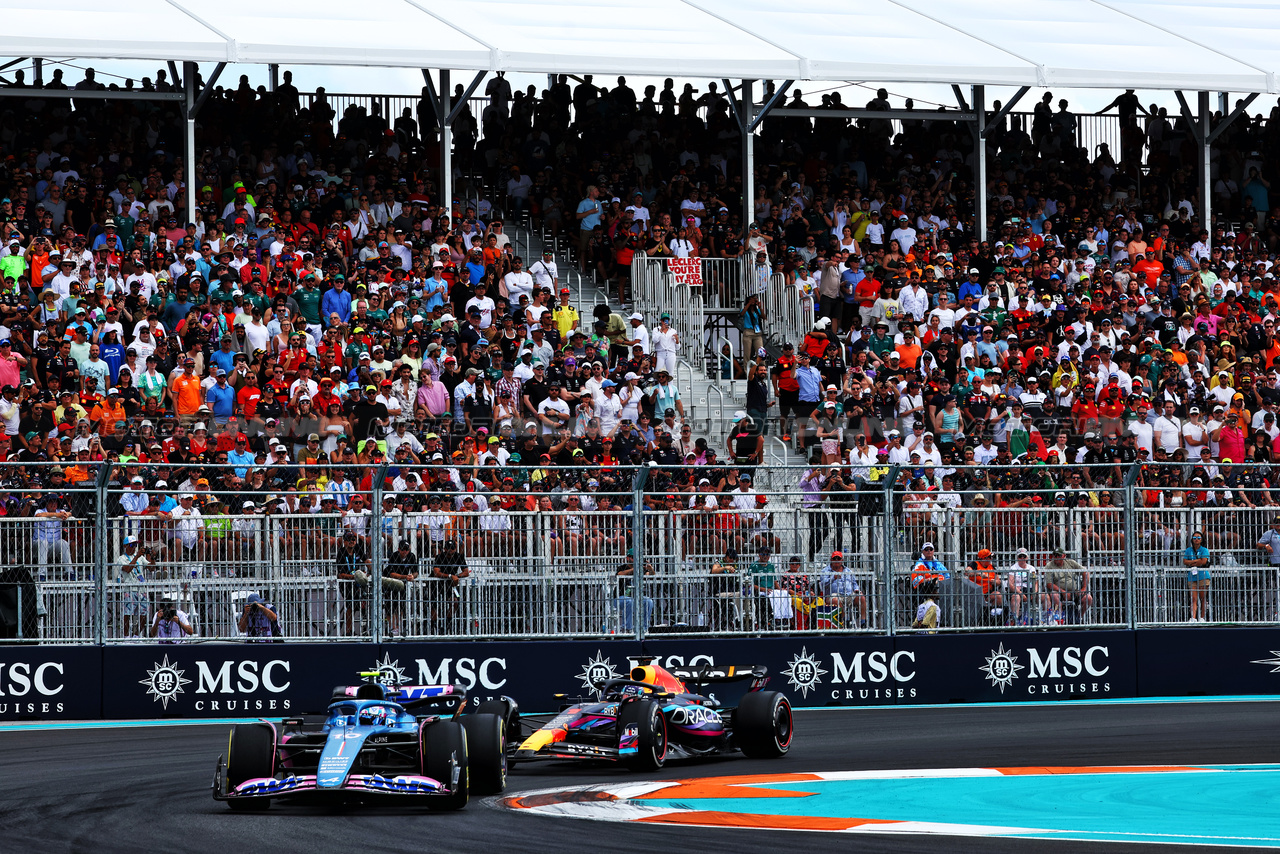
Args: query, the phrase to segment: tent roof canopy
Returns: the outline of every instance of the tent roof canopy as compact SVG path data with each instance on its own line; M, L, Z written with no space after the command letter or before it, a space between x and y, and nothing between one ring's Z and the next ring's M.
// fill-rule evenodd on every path
M0 56L431 68L496 71L832 81L920 82L1043 87L1181 89L1273 93L1280 89L1280 10L1271 0L1225 0L1209 8L1194 0L1022 0L1014 5L993 0L895 0L860 6L838 0L810 0L798 7L780 7L766 0L651 0L640 8L623 0L383 0L279 0L266 6L221 6L195 0L131 0L127 14L106 11L94 0L11 0L0 40Z

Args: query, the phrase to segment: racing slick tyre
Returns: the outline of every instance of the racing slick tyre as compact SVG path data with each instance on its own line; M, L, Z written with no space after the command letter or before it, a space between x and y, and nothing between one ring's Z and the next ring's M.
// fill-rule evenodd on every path
M789 701L781 693L768 691L748 693L737 707L734 720L735 739L743 754L751 758L774 758L783 756L788 752L793 735L793 714Z
M449 720L438 720L422 725L420 741L422 767L424 775L450 786L454 786L454 773L456 768L457 778L455 791L449 795L432 798L429 805L432 809L445 810L456 810L464 808L468 802L469 784L467 738L462 724Z
M274 729L266 724L240 724L232 727L229 737L225 772L226 786L228 791L249 780L257 778L269 778L274 775L276 746ZM226 802L233 811L263 811L270 807L270 799L259 798L233 799Z
M488 714L497 715L505 721L505 738L508 745L518 745L522 739L518 706L512 699L507 699L485 701L478 706L476 713L481 715Z
M668 749L668 736L665 718L658 703L647 699L637 699L622 705L618 715L618 729L620 737L625 737L630 727L635 727L637 753L623 761L636 770L657 770L663 767Z
M507 768L506 747L506 723L502 716L494 714L475 714L464 716L460 719L467 736L468 758L471 791L480 796L498 794L505 789Z

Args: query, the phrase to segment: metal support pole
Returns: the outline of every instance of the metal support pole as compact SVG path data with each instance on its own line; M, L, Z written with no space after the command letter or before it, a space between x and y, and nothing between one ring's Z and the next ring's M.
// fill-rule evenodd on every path
M739 96L738 118L740 123L742 148L743 200L743 224L744 230L754 219L754 153L752 125L754 114L753 80L743 79Z
M1218 92L1219 104L1219 110L1225 118L1229 111L1229 92Z
M637 469L633 482L632 495L632 553L633 561L632 610L636 642L642 642L645 637L646 622L644 610L644 568L647 562L644 546L644 507L643 496L649 470L646 465Z
M1124 497L1123 520L1125 533L1123 555L1125 579L1125 620L1128 627L1133 630L1136 625L1136 574L1134 541L1137 535L1134 505L1136 494L1135 484L1140 470L1138 466L1130 466L1125 478L1124 487ZM1094 607L1099 607L1096 601Z
M894 523L893 504L894 486L898 477L899 465L890 466L883 485L882 533L884 538L883 555L884 562L883 571L883 594L882 598L885 617L885 627L887 635L892 636L896 634L896 598L894 568L896 548L896 527Z
M988 240L987 189L987 178L985 112L985 86L976 85L971 88L974 115L974 126L975 156L974 175L974 198L977 239L981 242Z
M104 643L107 635L108 610L106 601L107 579L110 564L109 549L111 530L108 526L107 507L107 492L111 465L103 464L98 473L95 486L95 522L96 532L93 557L94 567L93 574L97 604L94 624L94 642L100 645ZM22 621L22 611L19 607L19 626Z
M273 93L278 89L279 64L268 64L268 82L267 87L268 91Z
M369 522L371 572L370 577L372 592L370 608L372 612L369 616L372 642L379 643L384 640L383 609L384 597L382 582L384 566L383 543L384 542L382 500L388 464L383 463L375 473L372 482L372 497L373 507Z
M43 72L43 66L44 62L42 58L35 58L33 72L33 85L37 88L42 88L44 83Z
M441 172L440 193L446 213L450 218L450 228L454 226L452 211L453 188L452 181L452 140L451 123L449 119L451 108L450 71L442 68L439 72L440 79L438 98L441 110L440 121L441 129L440 152Z
M194 191L194 179L196 155L195 127L196 101L195 82L197 65L193 62L184 62L183 79L185 97L184 102L185 131L184 138L184 160L185 206L186 222L196 222L196 195Z
M1212 179L1211 174L1210 106L1209 92L1201 90L1198 94L1199 124L1199 152L1198 165L1201 196L1199 209L1201 227L1209 233L1210 242L1212 241L1211 186Z

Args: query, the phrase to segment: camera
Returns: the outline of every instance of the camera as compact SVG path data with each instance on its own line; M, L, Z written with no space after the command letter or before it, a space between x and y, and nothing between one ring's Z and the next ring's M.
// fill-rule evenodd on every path
M175 619L177 613L176 608L168 607L163 610L163 619L171 621Z

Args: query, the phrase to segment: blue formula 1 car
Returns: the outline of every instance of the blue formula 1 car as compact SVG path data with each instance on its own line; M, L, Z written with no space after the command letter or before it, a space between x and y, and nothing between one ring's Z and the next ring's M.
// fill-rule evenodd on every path
M710 666L668 670L643 658L630 672L630 679L612 679L596 685L599 696L565 705L559 714L544 722L537 716L507 715L509 762L551 759L590 759L619 761L637 770L657 770L670 758L701 757L739 752L754 758L781 757L788 752L793 736L793 717L790 703L781 693L762 690L767 681L767 668ZM734 704L729 698L735 683L747 690Z
M359 674L367 680L358 685L336 687L326 714L236 725L231 730L226 754L218 759L213 784L213 799L226 802L232 810L263 810L275 799L335 803L421 804L432 809L457 810L467 805L469 794L499 794L506 786L505 715L514 703L495 701L499 714L488 714L484 704L471 715L465 690L456 685L410 685L391 687L380 683L378 671Z

